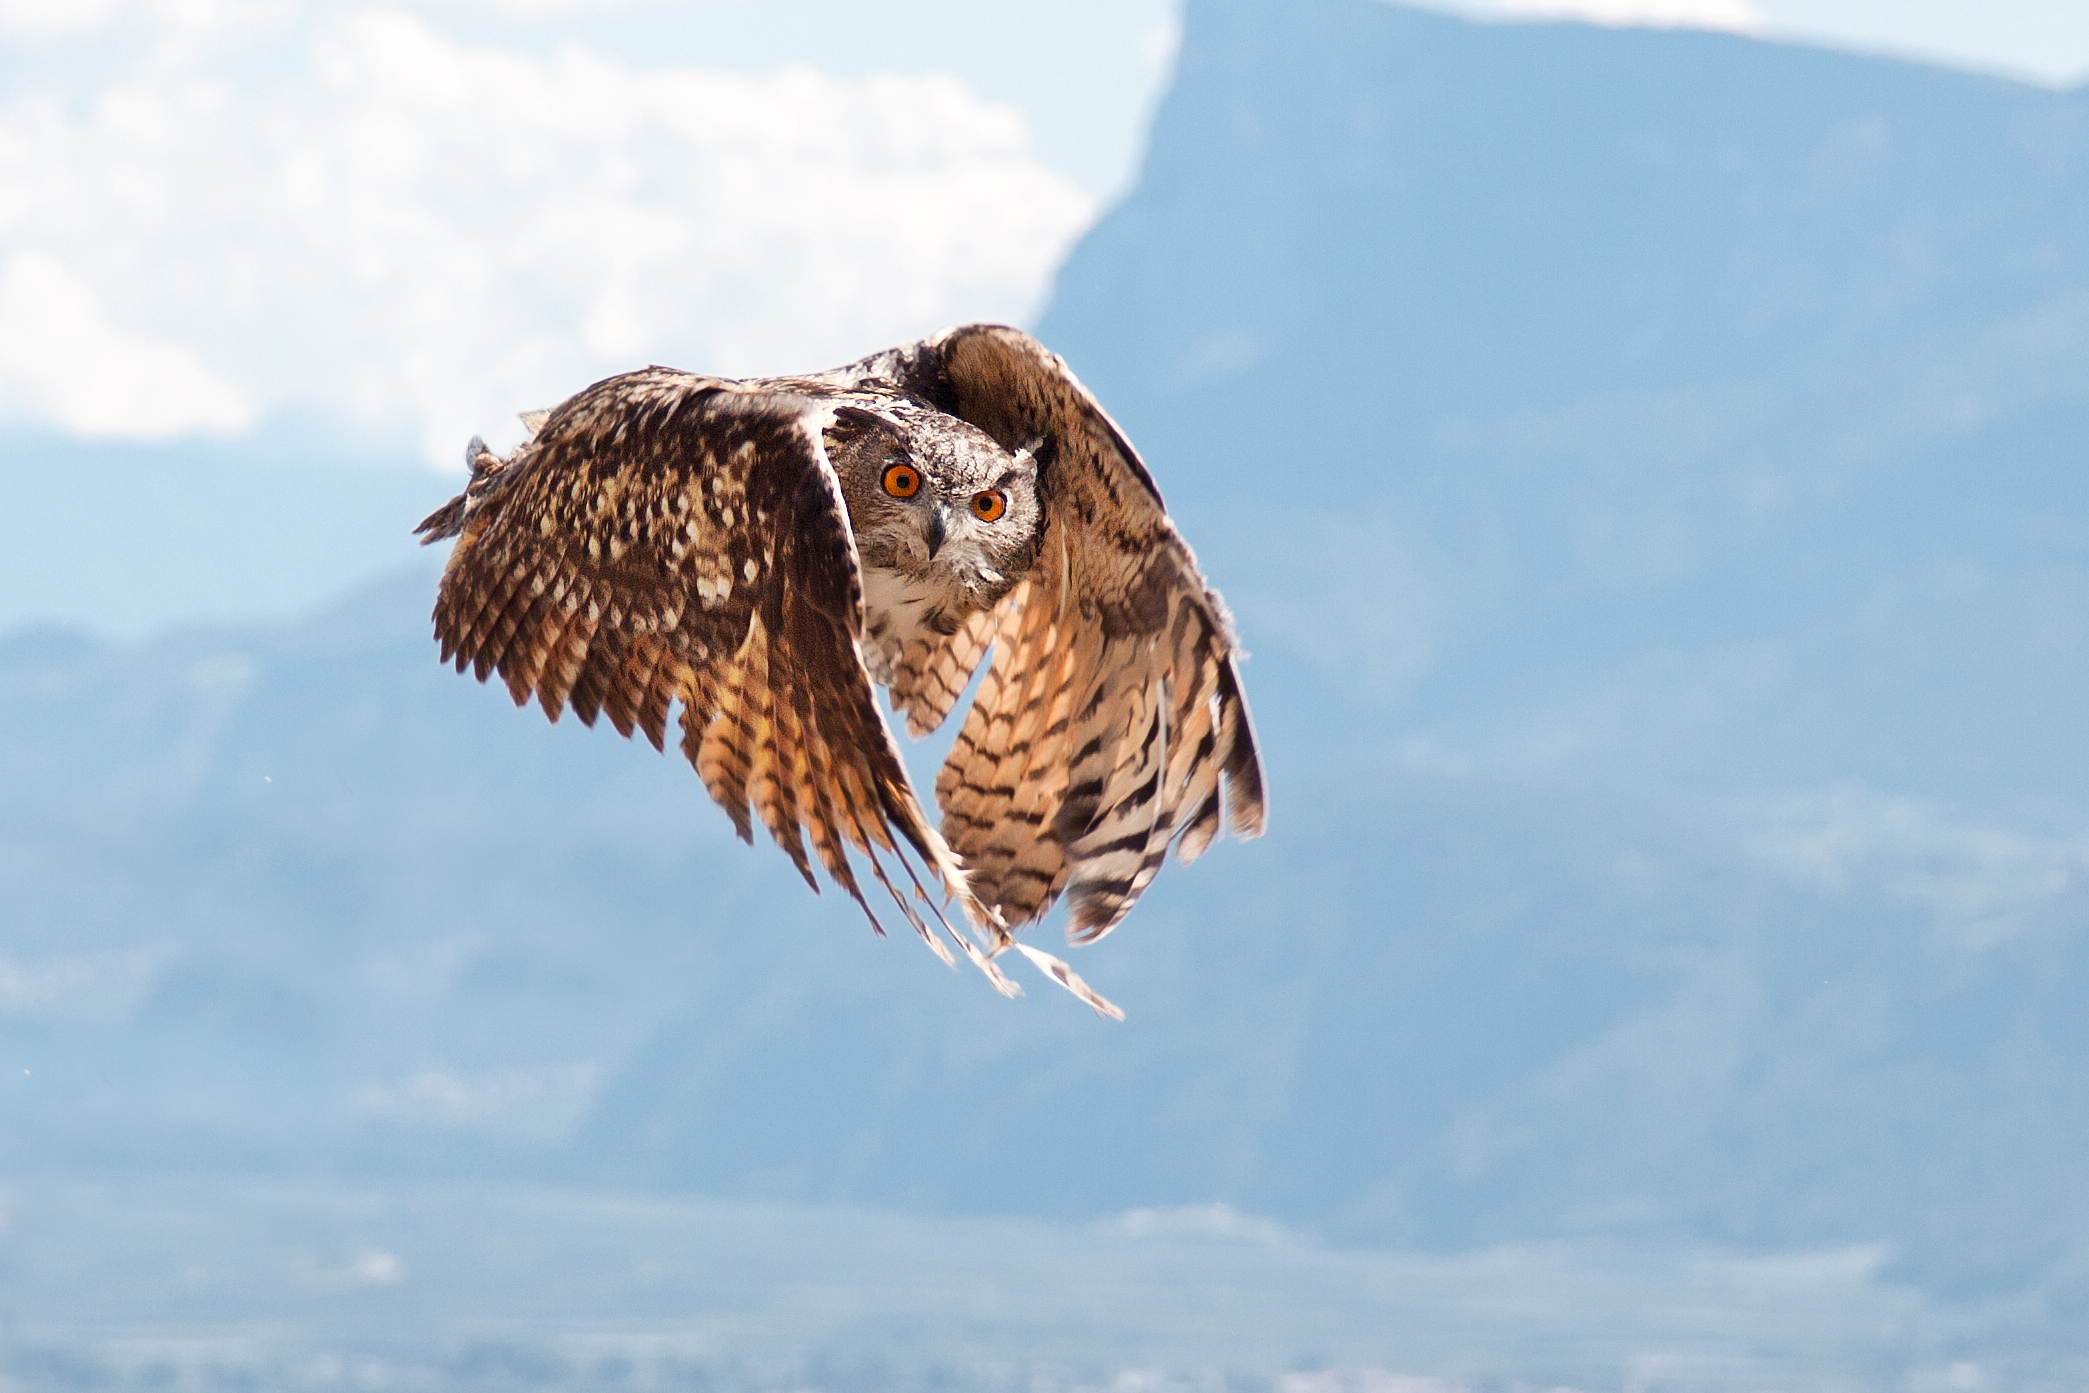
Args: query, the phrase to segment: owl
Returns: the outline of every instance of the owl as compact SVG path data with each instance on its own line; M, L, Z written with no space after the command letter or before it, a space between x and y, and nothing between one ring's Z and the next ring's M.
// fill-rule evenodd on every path
M1018 991L999 963L1011 948L1104 1015L1122 1014L1061 961L1018 937L1063 898L1073 943L1092 942L1119 924L1173 849L1188 864L1226 828L1250 838L1265 827L1264 785L1230 622L1132 445L1056 354L1015 328L973 324L806 376L729 380L655 367L599 381L550 411L524 416L532 437L505 457L471 442L469 486L416 529L427 542L457 538L437 595L433 625L443 659L485 681L497 673L518 706L534 698L553 722L567 709L664 748L675 712L683 753L746 841L758 819L816 892L815 861L883 933L852 852L908 925L947 963L961 952L1006 996ZM925 815L874 693L881 686L916 738L941 725L984 661L987 670L935 787L941 830Z

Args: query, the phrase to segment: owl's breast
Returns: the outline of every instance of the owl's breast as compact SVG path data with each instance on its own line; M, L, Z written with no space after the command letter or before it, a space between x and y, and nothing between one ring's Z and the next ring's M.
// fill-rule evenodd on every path
M918 575L894 569L865 566L862 572L864 603L863 657L874 681L888 686L900 657L912 643L935 643L952 634L980 605L958 579L933 572Z

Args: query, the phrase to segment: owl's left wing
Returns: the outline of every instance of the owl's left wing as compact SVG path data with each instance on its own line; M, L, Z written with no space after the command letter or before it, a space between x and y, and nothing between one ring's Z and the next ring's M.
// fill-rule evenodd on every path
M1266 823L1262 772L1237 670L1239 651L1224 605L1168 516L1152 479L1123 434L1057 355L1016 329L975 324L884 353L832 375L835 380L885 379L980 428L1010 450L1043 441L1039 488L1047 519L1033 568L996 612L993 662L936 786L947 840L965 861L980 898L1016 925L1040 918L1063 892L1076 942L1097 939L1120 922L1174 847L1185 864L1204 852L1227 822L1239 837L1258 836ZM984 642L963 631L921 662L935 720L969 675Z
M655 368L601 381L554 410L531 442L504 462L475 446L473 486L422 525L430 540L458 535L433 615L443 657L485 679L497 671L518 706L534 696L553 721L569 706L588 725L604 713L624 736L639 730L661 749L672 704L682 704L683 751L743 836L751 838L750 808L817 890L806 847L868 914L846 848L860 852L911 923L947 962L951 956L878 862L882 850L906 866L906 845L979 924L988 921L944 842L922 813L860 657L861 579L844 499L821 440L831 405L812 397ZM962 933L948 934L1006 992L1014 988Z

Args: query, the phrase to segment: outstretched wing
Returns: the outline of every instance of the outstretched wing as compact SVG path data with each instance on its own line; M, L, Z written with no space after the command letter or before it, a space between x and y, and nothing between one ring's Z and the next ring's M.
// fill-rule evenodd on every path
M1034 567L996 612L991 668L936 785L947 839L971 871L974 890L1013 925L1037 919L1064 893L1075 941L1090 941L1114 928L1157 872L1172 842L1184 864L1200 856L1227 823L1241 837L1259 835L1265 822L1264 782L1236 667L1239 652L1225 608L1171 522L1149 474L1124 436L1058 356L1021 331L999 326L966 326L878 355L829 376L836 383L882 378L981 428L1009 450L1043 441L1040 489L1047 519ZM961 632L920 660L924 701L909 713L939 720L985 646Z
M552 721L568 706L588 725L604 714L625 737L637 730L663 749L671 705L681 703L682 749L746 840L757 817L817 891L805 840L830 877L870 913L846 848L859 850L906 917L946 962L951 956L879 859L888 852L940 920L899 843L904 842L977 923L988 922L945 842L927 822L881 714L858 649L862 620L859 566L842 494L821 440L831 403L653 367L596 383L553 411L528 446L504 462L481 453L472 489L422 524L434 536L461 535L442 580L433 620L444 658L484 679L497 671L519 706L534 696ZM943 927L1006 990L1014 990L966 937Z

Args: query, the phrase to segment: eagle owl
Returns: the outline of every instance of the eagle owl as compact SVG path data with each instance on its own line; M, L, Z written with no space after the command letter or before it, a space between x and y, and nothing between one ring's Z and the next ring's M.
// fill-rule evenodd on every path
M1175 847L1179 861L1195 860L1227 824L1242 837L1264 829L1263 783L1229 620L1131 444L1056 355L1014 328L966 325L822 374L733 381L655 367L610 378L525 421L533 437L504 458L473 441L468 489L419 525L426 541L457 537L437 598L433 626L444 658L484 679L497 672L519 706L534 696L552 721L567 707L665 748L671 708L679 706L680 746L745 840L757 817L815 890L814 858L883 933L855 872L852 848L906 920L947 963L954 943L1005 995L1017 992L997 961L1011 947L1103 1014L1122 1015L1059 960L1016 937L1064 897L1077 944L1116 927ZM939 727L989 651L993 657L936 786L941 832L925 816L872 690L882 684L916 737ZM971 934L951 926L926 881L960 906Z

